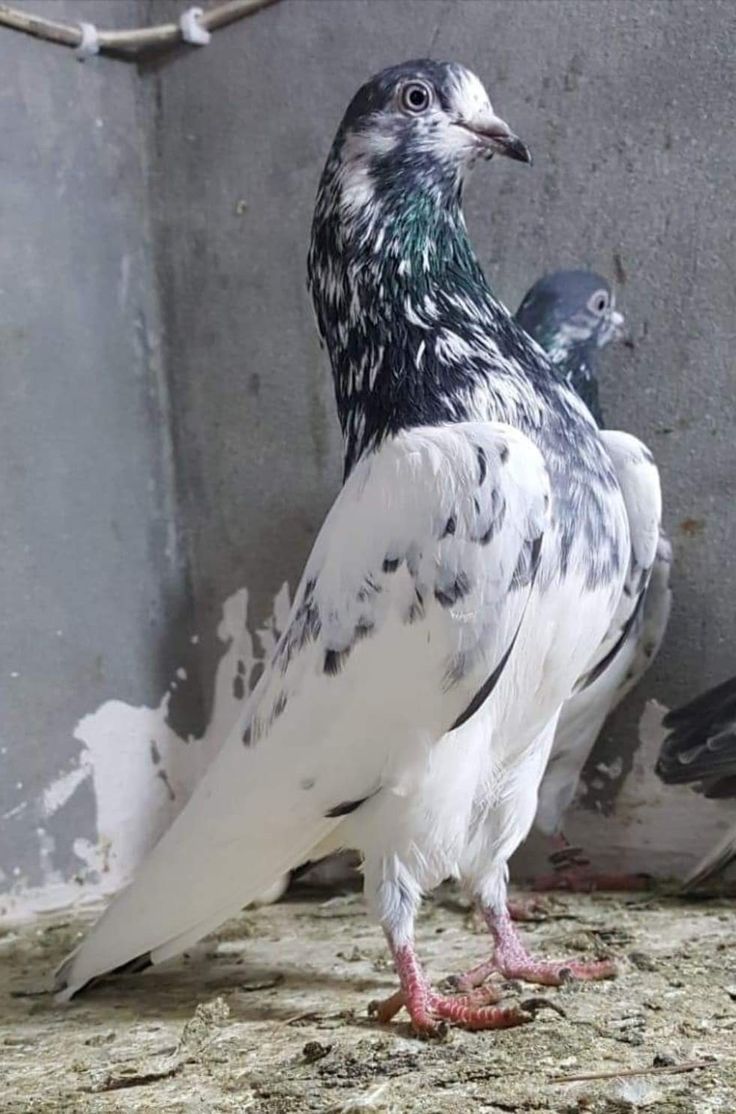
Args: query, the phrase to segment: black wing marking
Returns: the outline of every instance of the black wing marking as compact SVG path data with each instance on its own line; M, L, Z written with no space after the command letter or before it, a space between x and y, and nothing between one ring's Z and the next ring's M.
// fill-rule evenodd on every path
M671 729L662 745L656 768L657 775L667 784L686 784L700 782L705 796L725 798L736 795L736 676L695 698L688 704L667 714L663 720L663 725Z

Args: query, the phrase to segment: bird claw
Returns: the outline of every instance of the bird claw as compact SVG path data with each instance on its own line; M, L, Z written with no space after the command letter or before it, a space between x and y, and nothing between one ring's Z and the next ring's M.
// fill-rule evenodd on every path
M500 982L491 983L486 981L493 974L497 974L496 968L489 963L484 963L470 971L460 974L451 974L445 977L439 985L440 989L454 995L462 994L467 996L482 987L484 993L487 997L487 1002L499 1002L502 996ZM481 968L483 968L483 974L474 981L470 981L469 976Z
M449 1024L472 1031L508 1028L533 1021L533 1013L517 1006L505 1007L495 1006L501 994L496 987L485 987L465 994L446 996L427 988L408 997L401 989L382 1002L371 1002L368 1012L380 1023L388 1023L403 1006L410 1015L411 1025L417 1035L428 1037L445 1037Z
M495 914L489 910L485 914L494 939L494 953L489 959L459 976L453 977L453 985L463 992L482 985L495 973L507 980L518 980L543 986L560 986L571 981L592 981L614 977L617 972L613 960L578 961L548 961L535 959L526 949L507 911L502 914Z
M538 960L527 954L523 957L515 956L507 959L503 958L499 961L497 969L507 978L518 979L533 984L547 986L561 986L571 982L582 981L595 981L615 977L617 972L615 964L610 960L582 961L550 961Z
M500 974L504 979L520 981L543 986L561 986L571 982L600 980L615 977L617 970L612 960L580 961L548 961L538 960L527 954L523 958L519 956L505 960L496 956L458 976L450 976L448 981L457 990L466 992L483 985L494 974Z
M555 1002L550 999L542 997L532 997L521 1002L521 1009L535 1016L537 1012L543 1009L549 1009L556 1013L563 1018L567 1017L566 1011Z
M448 976L447 981L454 991L469 992L476 988L483 986L491 976L499 973L493 957L460 974Z

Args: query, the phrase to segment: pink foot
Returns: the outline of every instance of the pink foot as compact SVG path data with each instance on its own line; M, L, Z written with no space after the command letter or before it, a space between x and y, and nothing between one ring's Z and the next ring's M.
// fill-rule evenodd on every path
M629 892L638 892L650 888L651 880L647 874L599 873L594 871L582 848L572 845L561 832L551 838L556 850L549 857L549 861L554 868L554 873L534 879L533 888L539 892L546 892L560 890L577 893L588 893L598 891Z
M539 892L562 891L575 893L610 892L640 892L651 888L651 877L645 874L608 874L595 872L588 867L578 866L568 866L560 869L551 874L533 879L533 888Z
M469 992L476 988L481 986L493 975L499 973L494 957L477 965L458 976L449 976L448 982L460 991Z
M529 898L514 900L508 900L507 907L510 917L517 922L532 922L543 918L550 912L549 907L545 901L539 898Z
M394 958L402 988L383 1002L371 1004L370 1011L381 1023L388 1023L403 1006L409 1014L413 1028L419 1035L432 1036L442 1035L445 1021L472 1031L512 1027L532 1020L532 1015L517 1007L499 1007L494 1005L500 996L496 987L488 987L465 995L443 996L431 989L424 975L412 947L406 946L394 949Z
M614 977L617 971L613 961L544 961L536 959L526 950L508 913L498 915L486 910L485 916L494 939L495 947L493 957L452 980L460 991L469 991L483 984L493 974L500 974L507 979L515 979L548 986L558 986L571 979L585 981L596 980Z
M495 945L493 960L495 967L505 978L524 980L542 985L557 986L570 979L583 980L595 980L613 977L616 973L615 964L610 960L594 961L547 961L537 960L528 953L520 938L517 930L507 913L497 914L487 911L486 919L493 936Z

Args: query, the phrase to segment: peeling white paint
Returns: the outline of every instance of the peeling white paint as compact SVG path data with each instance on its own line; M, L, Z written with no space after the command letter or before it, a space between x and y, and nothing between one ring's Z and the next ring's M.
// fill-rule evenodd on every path
M202 739L183 738L166 723L171 691L164 693L156 707L138 706L111 699L79 720L73 735L83 745L76 766L62 770L37 798L19 802L2 818L9 821L33 808L37 817L38 861L43 883L31 889L17 867L12 870L12 889L0 902L0 915L14 919L101 897L118 889L173 820L236 721L243 701L265 661L269 659L288 618L290 603L288 584L284 584L273 600L271 614L264 627L252 635L248 626L249 594L243 587L225 601L217 633L225 648L215 673L211 719ZM665 787L653 772L664 733L660 723L665 707L650 700L640 721L638 746L632 768L621 786L611 817L578 807L572 810L564 827L569 838L585 848L597 868L683 876L733 821L733 802L708 801L687 787ZM67 807L81 787L90 782L96 807L97 840L81 832L72 845L79 866L74 878L62 877L56 862L57 847L45 823ZM514 860L514 875L522 878L547 870L548 845L534 836ZM598 767L601 777L615 780L621 775L619 759ZM174 675L183 683L182 668Z
M92 775L92 767L84 761L85 756L83 755L79 765L59 776L43 793L42 802L43 813L47 817L51 816L66 804L81 783Z
M61 907L75 901L93 899L114 891L127 882L135 868L174 819L236 721L242 704L264 663L271 656L290 609L289 587L285 583L274 598L271 617L253 636L248 627L249 592L242 588L225 601L217 635L226 647L216 669L211 719L201 739L183 738L166 723L171 692L167 690L156 707L130 705L122 700L110 700L78 721L73 736L84 745L76 765L61 772L32 805L38 814L39 861L44 884L27 889L21 880L3 901L3 913L16 917ZM54 863L55 843L42 823L64 809L82 784L90 780L97 814L97 842L80 835L72 845L80 866L75 879L62 879ZM188 679L185 669L175 670L179 683ZM5 819L28 807L23 801Z
M5 821L13 819L24 813L28 805L28 801L22 801L7 811L2 816L2 820Z
M59 874L54 868L54 855L56 847L56 842L53 836L43 827L39 827L36 829L39 845L39 857L45 878L58 882L61 881Z

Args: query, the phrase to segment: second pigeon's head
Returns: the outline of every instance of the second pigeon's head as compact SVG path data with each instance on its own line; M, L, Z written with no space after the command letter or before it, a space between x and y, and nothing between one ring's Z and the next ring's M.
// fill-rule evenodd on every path
M433 195L439 201L459 194L465 175L478 158L490 158L494 153L524 162L532 161L527 147L495 113L483 84L474 74L459 64L424 59L406 62L381 71L360 88L351 101L340 126L326 171L337 170L344 206L362 207L373 198L400 198L408 193Z
M548 274L534 284L524 297L516 314L516 320L545 350L554 364L591 409L597 421L602 424L598 404L595 371L597 352L610 342L623 337L624 317L616 309L614 292L608 281L597 273L583 270L565 270Z

